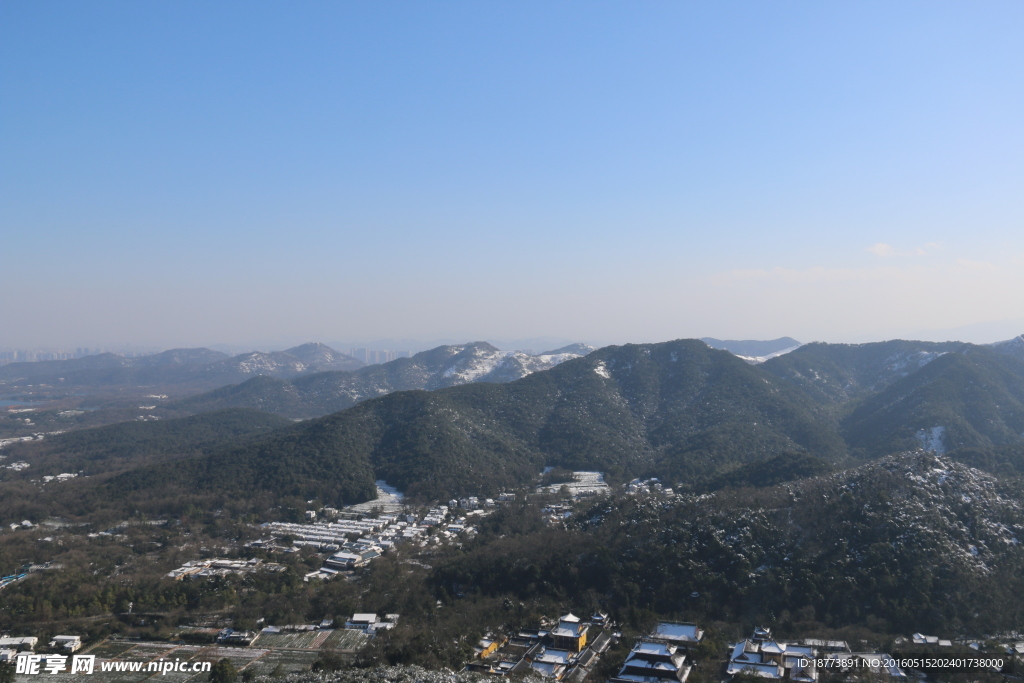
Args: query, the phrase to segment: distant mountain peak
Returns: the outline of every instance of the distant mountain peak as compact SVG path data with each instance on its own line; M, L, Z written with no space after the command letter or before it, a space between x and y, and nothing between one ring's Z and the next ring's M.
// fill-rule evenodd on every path
M987 345L992 349L1003 354L1012 356L1020 360L1024 360L1024 334L1007 340Z
M563 354L573 354L581 356L585 356L597 349L590 345L583 343L574 343L552 350L546 351L538 355L541 356L555 356Z
M468 343L463 346L464 349L471 349L486 352L501 352L498 348L485 341L477 341Z
M322 343L316 342L311 342L287 349L283 353L294 357L306 364L321 369L336 369L321 366L343 363L351 367L337 369L354 369L360 366L354 364L361 363L357 360Z

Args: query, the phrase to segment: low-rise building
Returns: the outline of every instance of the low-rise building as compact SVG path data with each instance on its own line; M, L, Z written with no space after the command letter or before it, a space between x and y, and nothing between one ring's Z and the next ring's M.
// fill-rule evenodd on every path
M550 621L542 620L539 629L521 629L510 637L487 637L475 649L477 657L466 664L466 671L496 675L523 675L532 674L558 681L564 680L576 683L585 679L614 639L608 631L601 631L590 644L593 623L586 623L571 613L561 617L555 625L545 628Z
M565 649L574 653L578 653L586 646L589 624L581 622L579 617L570 613L559 618L559 624L550 632L555 648Z
M370 635L374 635L378 631L391 629L396 625L400 615L398 614L387 614L383 620L379 619L377 614L373 613L355 613L345 624L345 629L362 631Z
M183 566L169 572L167 576L176 580L180 580L188 576L199 577L225 576L231 574L241 574L259 571L284 571L285 567L279 564L264 562L260 559L254 558L247 560L236 560L219 558L204 560L196 560L185 563Z
M828 667L833 670L846 672L853 671L856 667L858 671L869 670L876 675L902 680L907 678L906 673L899 667L895 665L895 661L889 654L881 653L863 653L829 653L824 658L837 660L837 664L841 662L851 662L856 659L860 661L858 665L844 668L836 667Z
M355 613L345 624L345 629L366 631L371 629L377 622L377 615L374 613Z
M252 644L258 634L256 632L244 630L236 630L229 628L221 631L217 637L217 642L226 645L247 646Z
M380 553L372 549L355 552L339 552L334 554L324 561L325 568L344 570L364 566L370 562L374 558L378 557Z
M57 635L50 641L49 646L52 649L60 649L67 652L75 652L82 647L81 637L77 635Z
M477 657L482 659L491 655L499 648L507 642L507 638L488 635L480 640L474 650Z
M17 637L5 636L7 637L0 637L0 648L6 648L23 651L36 649L38 638L29 636Z
M816 653L813 647L797 643L779 642L772 639L770 629L756 628L752 637L734 645L729 660L726 671L728 675L748 674L763 678L778 680L786 679L803 683L814 683L818 677L817 671L813 664Z
M660 622L648 639L654 642L661 642L679 647L686 651L700 643L704 636L704 631L695 624L680 622Z
M803 640L803 644L814 648L820 652L850 652L850 647L846 641L836 640L828 640L807 638Z
M568 650L556 648L546 648L542 646L529 656L529 668L544 677L556 680L561 680L567 672L574 654Z
M610 682L617 683L626 683L685 682L692 668L683 652L675 645L643 639L633 647L620 671Z

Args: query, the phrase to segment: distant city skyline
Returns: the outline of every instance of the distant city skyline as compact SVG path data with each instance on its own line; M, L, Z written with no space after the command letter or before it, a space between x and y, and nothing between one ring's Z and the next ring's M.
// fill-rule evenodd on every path
M1024 333L1024 88L1024 5L1018 2L700 3L421 3L121 2L62 4L44 2L0 4L0 207L4 289L0 302L0 347L177 347L333 340L563 338L598 345L695 337L851 342L946 335L983 343Z

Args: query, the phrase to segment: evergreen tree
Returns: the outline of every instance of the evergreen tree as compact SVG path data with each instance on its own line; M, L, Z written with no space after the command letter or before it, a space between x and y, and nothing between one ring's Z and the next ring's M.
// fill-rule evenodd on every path
M233 664L228 659L224 658L217 662L211 669L209 679L210 683L235 683L237 678L237 671Z

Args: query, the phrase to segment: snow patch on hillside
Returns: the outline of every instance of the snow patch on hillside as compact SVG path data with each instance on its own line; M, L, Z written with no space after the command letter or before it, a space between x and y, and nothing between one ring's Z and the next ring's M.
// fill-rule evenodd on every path
M453 378L462 383L471 382L493 371L500 363L504 356L503 352L474 347L468 357L461 358L453 365L445 370L443 374L444 378Z
M606 379L611 379L611 375L603 361L599 361L593 370L597 374L602 377Z
M533 355L520 351L502 352L490 346L478 346L468 345L452 357L453 364L443 372L443 377L451 383L459 384L482 381L501 382L514 381L535 372L546 370L566 361L581 357L579 353L568 352L549 354Z
M946 354L948 352L937 352L919 351L914 353L904 354L898 354L891 357L887 360L886 367L889 370L901 376L905 376L920 369L937 358Z
M944 443L945 426L937 426L927 430L923 429L918 431L915 436L921 445L922 449L935 452L941 455L947 452Z
M746 356L735 354L739 358L751 364L759 364L776 357L784 355L798 349L802 345L798 344L763 356Z

